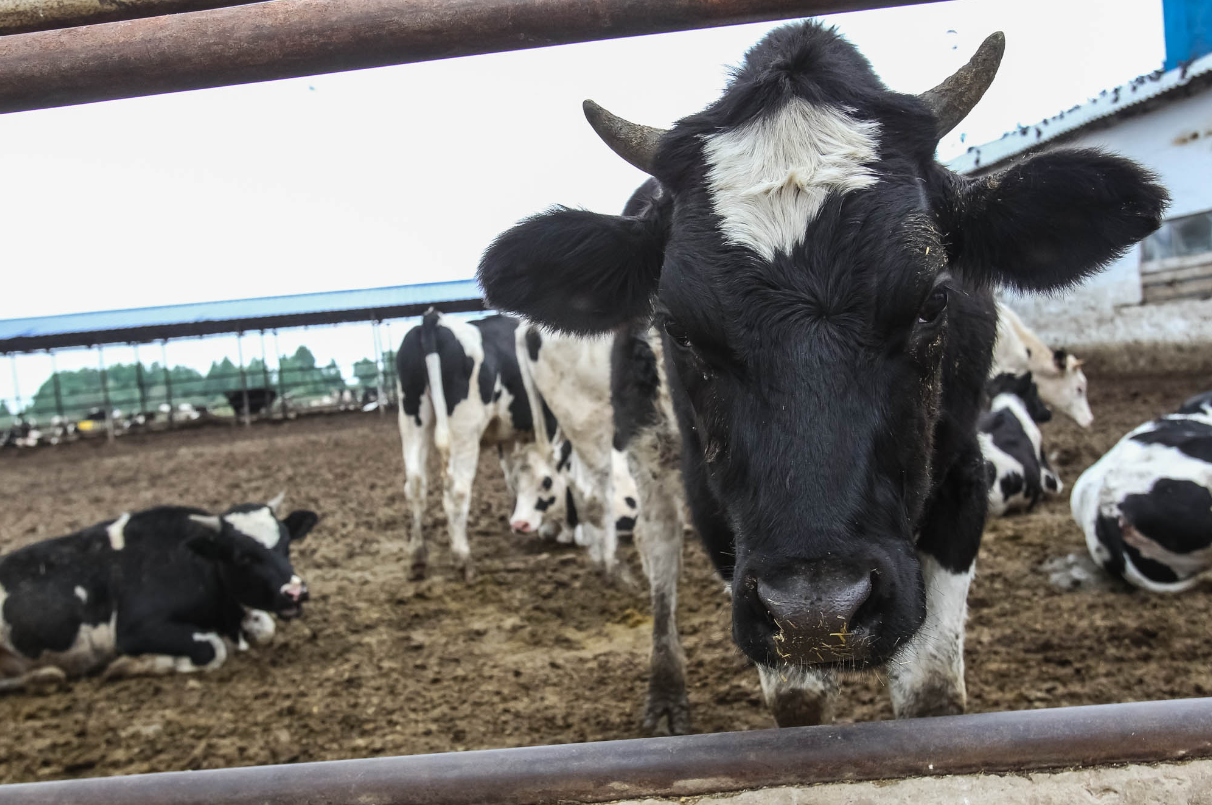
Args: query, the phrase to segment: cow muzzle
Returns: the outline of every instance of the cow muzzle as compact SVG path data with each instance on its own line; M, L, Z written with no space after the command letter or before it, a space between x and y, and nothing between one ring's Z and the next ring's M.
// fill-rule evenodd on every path
M881 595L879 572L815 563L798 566L790 572L743 576L739 588L740 595L734 595L734 635L739 646L755 660L771 665L866 667L872 658L872 647L882 620L879 610Z
M297 576L292 576L289 582L283 585L280 589L282 604L278 609L277 614L284 619L288 619L300 616L302 611L301 605L309 599L309 592L305 583Z

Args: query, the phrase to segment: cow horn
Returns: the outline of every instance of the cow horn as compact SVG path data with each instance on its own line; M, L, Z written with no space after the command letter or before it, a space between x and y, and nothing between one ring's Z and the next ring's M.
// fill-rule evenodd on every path
M661 138L666 132L662 129L632 123L611 113L591 100L584 100L582 110L591 126L598 135L616 154L635 167L648 174L652 174L655 155Z
M222 530L221 518L213 515L202 515L192 514L188 516L192 521L200 525L217 532Z
M269 500L266 504L276 516L280 507L284 500L286 491L282 490L275 496Z
M937 121L936 138L940 140L963 120L981 99L995 77L1005 49L1005 35L999 31L987 37L969 62L937 86L923 93L919 97L933 112Z

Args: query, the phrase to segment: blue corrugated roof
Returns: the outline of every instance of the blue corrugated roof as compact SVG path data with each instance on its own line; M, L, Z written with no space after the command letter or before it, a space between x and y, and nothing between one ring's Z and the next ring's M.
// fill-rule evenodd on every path
M450 311L482 309L481 292L475 279L387 287L231 300L14 319L0 320L0 352L27 351L59 347L138 341L278 327L371 320L416 315L431 305Z

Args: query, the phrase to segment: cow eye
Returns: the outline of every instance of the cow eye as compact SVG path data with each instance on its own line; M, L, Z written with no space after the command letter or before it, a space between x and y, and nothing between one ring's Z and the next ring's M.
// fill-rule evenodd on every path
M665 318L663 323L665 331L669 337L674 343L683 348L689 348L691 344L690 338L682 327L670 318Z
M928 298L922 307L919 312L919 322L926 324L931 324L937 321L947 307L948 301L948 294L945 288L936 288Z

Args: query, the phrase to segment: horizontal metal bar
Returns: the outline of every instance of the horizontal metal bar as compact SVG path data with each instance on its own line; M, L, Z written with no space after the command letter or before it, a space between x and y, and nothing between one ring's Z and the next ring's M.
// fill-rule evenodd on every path
M995 713L927 719L427 755L173 773L0 786L0 803L107 805L312 805L356 802L365 805L525 805L558 802L596 802L641 796L687 796L769 786L1175 760L1212 756L1212 698Z
M237 5L256 0L124 0L117 2L110 0L15 0L0 0L0 34L10 34L75 26Z
M356 0L273 0L249 5L0 37L0 112L9 112L527 48L887 6L921 3L928 0Z

